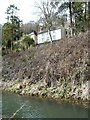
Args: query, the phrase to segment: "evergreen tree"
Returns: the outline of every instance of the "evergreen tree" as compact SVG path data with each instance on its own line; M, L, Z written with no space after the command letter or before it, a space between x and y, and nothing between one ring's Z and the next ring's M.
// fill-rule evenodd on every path
M58 9L58 12L61 13L64 11L64 15L65 13L65 9L66 11L69 10L70 24L71 29L72 27L72 34L76 33L74 34L76 34L82 31L88 30L87 29L87 25L88 27L87 23L89 23L89 16L90 14L89 7L86 6L88 5L89 6L90 3L88 2L72 2L69 0L70 1L63 2L61 3Z
M88 28L90 31L90 0L88 3L88 15L87 19L88 23Z
M2 43L3 47L7 48L5 49L11 48L12 43L11 45L12 37L12 33L11 35L12 29L12 24L8 22L4 24L2 28L3 29L2 36L3 40Z
M7 14L7 23L5 23L3 27L5 28L3 29L3 40L6 41L7 40L7 42L6 43L8 43L9 42L10 43L11 51L13 49L13 41L18 40L20 37L21 36L20 26L21 22L18 16L17 16L17 12L19 10L15 5L11 5L7 8L6 13ZM8 38L9 40L7 40L7 36L6 35L9 32L10 35L8 37L10 37L10 38ZM7 44L3 44L6 45L6 47L9 46Z

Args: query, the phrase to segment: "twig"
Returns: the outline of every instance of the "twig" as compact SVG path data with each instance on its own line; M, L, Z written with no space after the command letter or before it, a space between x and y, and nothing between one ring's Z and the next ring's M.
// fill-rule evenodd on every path
M23 105L17 110L16 111L10 118L14 118L17 113L23 108L25 104Z

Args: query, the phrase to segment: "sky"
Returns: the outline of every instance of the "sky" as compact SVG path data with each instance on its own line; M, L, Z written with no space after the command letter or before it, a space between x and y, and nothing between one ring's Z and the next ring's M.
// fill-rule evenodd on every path
M33 21L35 21L39 18L37 14L36 15L37 10L35 6L35 1L38 1L36 0L0 0L0 24L4 24L6 21L6 19L4 19L8 16L5 14L7 7L8 9L8 5L9 7L12 3L13 4L19 8L17 9L21 9L20 10L18 13L19 18L24 21L22 22L25 23L35 20Z

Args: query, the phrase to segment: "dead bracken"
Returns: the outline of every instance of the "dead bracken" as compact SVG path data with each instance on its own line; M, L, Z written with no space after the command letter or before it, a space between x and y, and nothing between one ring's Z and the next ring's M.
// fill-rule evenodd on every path
M16 53L10 53L7 55L3 55L3 59L2 80L3 88L7 88L5 86L10 89L15 89L17 90L17 84L20 84L20 88L18 91L20 94L24 94L42 96L50 96L53 98L66 98L64 99L71 98L85 100L89 100L89 96L88 92L89 86L88 87L89 81L89 76L88 72L90 63L88 53L89 55L89 41L90 33L88 32L84 32L86 33L81 33L81 34L72 38L70 38L62 39L58 41L51 44L50 43L39 45L35 47L28 50L23 51ZM3 84L6 83L8 84Z

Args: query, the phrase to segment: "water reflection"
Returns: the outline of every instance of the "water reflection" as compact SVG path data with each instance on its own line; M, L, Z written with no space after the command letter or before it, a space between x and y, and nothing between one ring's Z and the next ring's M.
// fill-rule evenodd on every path
M78 106L67 104L59 104L54 101L50 100L45 100L34 98L23 96L23 97L18 95L12 94L6 93L8 94L3 93L2 100L3 98L3 102L2 109L3 117L10 118L14 112L18 109L24 104L23 110L22 108L18 113L17 113L15 117L18 118L88 118L88 110L84 108Z
M2 93L0 91L0 120L2 117Z

